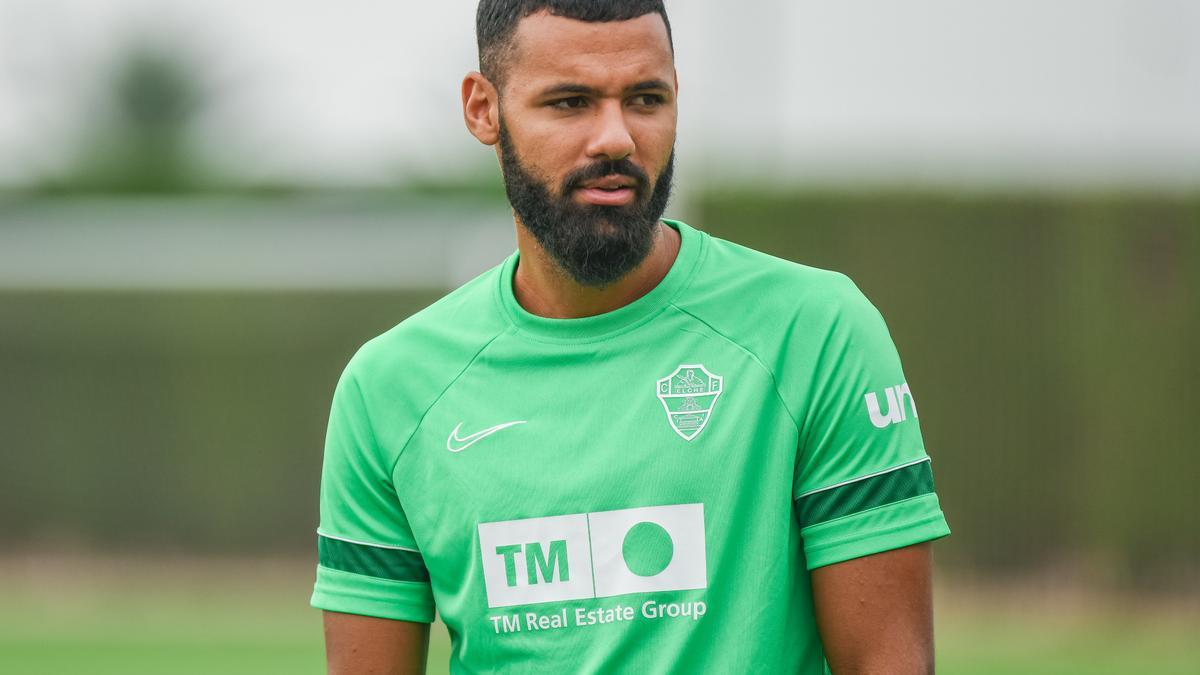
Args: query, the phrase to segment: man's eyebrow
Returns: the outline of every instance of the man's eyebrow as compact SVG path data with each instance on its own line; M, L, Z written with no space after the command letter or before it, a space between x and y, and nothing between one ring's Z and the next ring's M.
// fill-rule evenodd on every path
M541 91L538 97L544 97L563 94L586 95L593 95L599 92L595 89L581 84L565 83L552 86Z
M594 96L600 93L597 89L582 84L572 83L562 83L546 88L539 93L539 97L546 97L565 94L576 95L589 95ZM656 79L639 82L627 88L625 92L637 92L657 90L671 91L671 86L663 80Z
M657 79L640 82L628 88L627 91L636 92L651 90L665 90L669 91L673 88L667 82Z

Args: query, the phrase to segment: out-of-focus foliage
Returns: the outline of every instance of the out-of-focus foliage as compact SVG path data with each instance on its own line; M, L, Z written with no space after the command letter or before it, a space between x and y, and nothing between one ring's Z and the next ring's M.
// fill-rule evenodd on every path
M130 44L100 75L101 85L93 93L94 98L87 107L79 111L83 130L72 162L63 174L45 180L40 188L49 192L127 192L152 193L189 191L201 187L202 175L190 136L199 117L209 103L210 92L199 69L180 51L154 41L144 40Z

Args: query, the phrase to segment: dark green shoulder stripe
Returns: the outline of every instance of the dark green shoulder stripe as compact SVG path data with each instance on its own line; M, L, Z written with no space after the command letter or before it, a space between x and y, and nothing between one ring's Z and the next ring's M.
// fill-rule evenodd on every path
M796 500L800 524L803 528L918 496L934 492L934 486L930 463L928 460L839 486L802 496Z
M429 582L429 575L419 552L401 549L389 548L349 542L319 535L318 540L319 564L324 567L388 580Z

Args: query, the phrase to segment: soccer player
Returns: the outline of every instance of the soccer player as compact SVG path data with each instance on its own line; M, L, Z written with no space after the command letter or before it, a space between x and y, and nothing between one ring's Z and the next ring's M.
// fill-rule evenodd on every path
M929 673L933 667L930 541L949 533L938 502L910 388L881 316L845 276L769 257L662 217L671 187L678 91L669 23L662 2L650 0L481 0L477 16L480 71L467 74L462 86L465 126L483 144L495 147L515 217L518 251L499 265L363 346L349 363L335 391L324 460L314 606L324 609L329 671L336 673L422 673L435 607L451 632L453 673ZM732 91L750 106L771 104L766 93Z

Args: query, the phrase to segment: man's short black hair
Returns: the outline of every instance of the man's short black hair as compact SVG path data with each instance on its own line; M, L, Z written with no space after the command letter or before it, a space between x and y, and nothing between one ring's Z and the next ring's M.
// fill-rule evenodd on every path
M501 87L507 58L512 52L514 35L521 19L544 10L555 16L589 22L606 22L630 20L652 13L659 13L666 27L669 41L672 40L669 20L662 0L481 0L477 8L476 27L480 72L497 87Z

